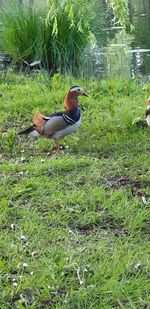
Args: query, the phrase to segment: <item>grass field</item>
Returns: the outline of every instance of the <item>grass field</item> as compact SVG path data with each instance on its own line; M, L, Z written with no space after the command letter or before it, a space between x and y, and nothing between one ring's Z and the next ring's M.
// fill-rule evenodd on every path
M21 308L36 309L53 308L72 309L149 308L150 304L149 293L150 289L149 272L149 231L148 224L150 197L150 127L140 127L131 124L136 117L144 118L145 108L145 101L150 92L150 84L141 85L137 84L132 80L102 81L89 80L85 81L66 78L56 75L50 80L47 75L42 74L32 78L16 75L10 72L0 77L0 124L2 132L0 136L0 176L1 195L0 208L1 228L0 251L1 286L0 291L0 308ZM78 132L63 141L70 147L66 150L60 152L54 151L52 141L43 139L35 140L18 136L17 132L30 125L33 114L37 109L45 115L57 110L62 110L64 97L68 88L78 83L90 94L89 98L80 98L82 118L81 126Z

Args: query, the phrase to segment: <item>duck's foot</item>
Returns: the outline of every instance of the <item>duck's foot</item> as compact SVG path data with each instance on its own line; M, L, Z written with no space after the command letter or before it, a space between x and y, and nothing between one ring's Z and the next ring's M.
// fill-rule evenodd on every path
M55 147L58 151L63 150L65 150L67 147L64 145L59 143L58 141L54 140L54 143Z
M65 150L66 148L67 147L63 144L60 144L60 150Z
M47 152L47 156L51 156L52 154L52 150L51 149Z

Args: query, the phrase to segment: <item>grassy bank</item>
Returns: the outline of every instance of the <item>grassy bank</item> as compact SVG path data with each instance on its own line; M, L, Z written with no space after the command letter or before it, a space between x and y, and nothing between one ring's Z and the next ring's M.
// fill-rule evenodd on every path
M140 128L131 124L136 117L144 117L145 107L144 103L150 91L150 85L139 86L133 81L122 80L116 81L76 81L70 78L64 80L61 76L56 75L51 80L45 75L40 75L35 78L29 78L9 73L1 79L0 102L0 124L2 131L0 138L1 152L0 170L1 196L1 238L0 243L1 293L0 308L57 308L70 309L133 308L149 308L148 289L149 291L148 268L148 208L150 200L150 172L149 168L150 136L150 131L148 127ZM34 112L38 110L45 114L62 109L64 97L67 89L74 84L82 85L90 95L89 98L81 98L82 123L79 131L64 141L70 147L64 152L59 153L53 150L51 141L40 139L38 141L17 136L17 132L29 125ZM50 147L51 156L46 156Z

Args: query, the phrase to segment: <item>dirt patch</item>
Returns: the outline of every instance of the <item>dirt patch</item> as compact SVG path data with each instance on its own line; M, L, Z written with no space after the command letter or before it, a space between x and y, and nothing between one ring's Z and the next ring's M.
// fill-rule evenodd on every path
M119 188L120 187L129 185L132 186L138 186L139 188L140 184L139 181L133 180L126 176L122 176L116 180L114 181L116 182L112 183L113 187Z
M124 224L123 220L114 218L111 214L103 212L102 216L99 219L95 224L93 224L77 225L73 230L73 232L77 232L81 234L79 235L87 236L91 235L93 231L97 231L98 232L107 230L112 232L115 236L120 237L124 237L128 236L128 232L123 228L123 224Z
M102 217L102 223L101 228L106 230L111 230L115 236L120 237L124 237L128 236L128 232L123 228L123 225L124 223L122 219L114 217L110 214L108 213L104 213Z
M78 232L82 235L88 236L89 235L90 235L93 230L93 224L86 224L88 225L77 226L76 228Z
M49 299L44 299L46 300L43 300L41 304L39 305L41 306L38 306L39 309L52 308L54 307L52 306L56 304L53 300Z
M12 299L12 306L16 307L14 308L18 307L19 304L22 304L23 307L28 308L28 306L30 306L34 301L34 296L32 295L33 293L32 288L28 288L28 289L20 293L15 294Z
M62 290L64 289L59 288L53 291L50 291L49 296L49 298L42 300L41 304L37 307L40 309L51 308L57 304L58 297L60 298L66 295L66 291Z
M108 180L104 178L102 179L105 181L105 185L110 188L115 189L119 189L121 187L130 187L133 196L137 196L141 199L143 204L147 204L147 197L143 191L143 190L141 189L150 187L150 181L144 181L140 182L139 180L135 180L131 179L127 176L122 176L114 180Z

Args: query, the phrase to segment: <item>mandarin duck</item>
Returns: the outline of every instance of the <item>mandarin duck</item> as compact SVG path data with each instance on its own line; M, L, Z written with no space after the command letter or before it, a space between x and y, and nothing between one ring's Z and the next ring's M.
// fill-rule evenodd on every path
M56 147L59 151L61 148L61 146L59 142L59 139L76 131L80 124L80 110L78 106L78 96L88 96L88 95L81 87L77 86L74 86L69 89L64 101L64 106L65 110L62 112L56 112L48 116L43 116L40 112L36 112L33 118L33 125L28 128L20 132L19 131L19 135L35 136L35 137L42 136L44 137L53 139Z
M147 101L147 106L145 116L146 114L146 120L149 127L150 125L150 96L149 99Z

